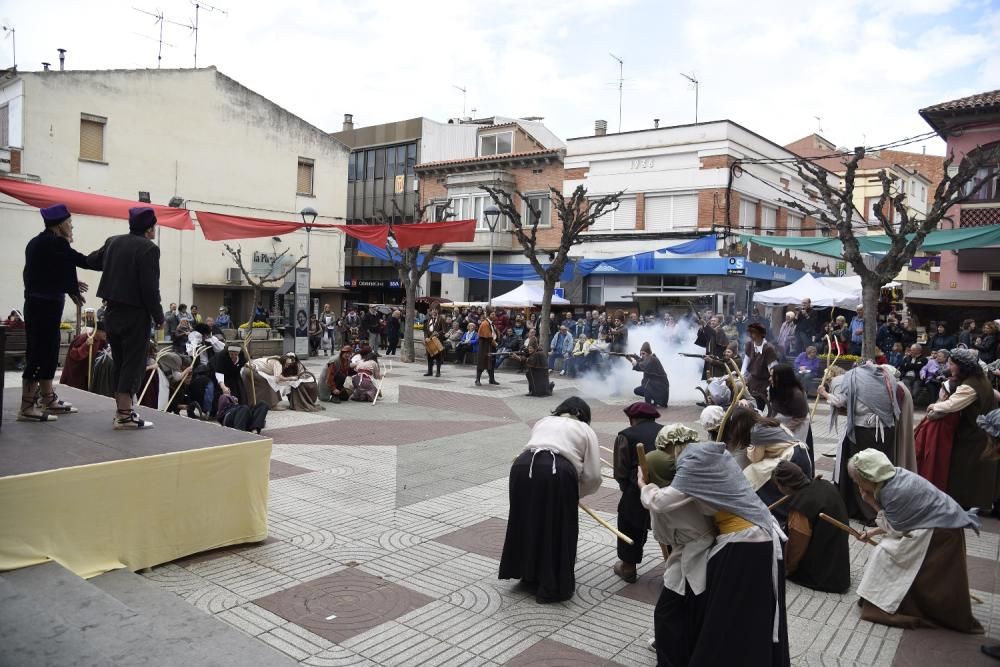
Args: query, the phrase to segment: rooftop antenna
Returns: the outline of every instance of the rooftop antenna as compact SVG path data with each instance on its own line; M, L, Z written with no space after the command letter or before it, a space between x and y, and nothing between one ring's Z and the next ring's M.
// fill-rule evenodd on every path
M463 96L463 108L462 117L464 118L466 115L466 102L467 88L464 86L452 85L452 87L462 92Z
M16 58L16 44L15 29L8 21L4 21L0 26L5 34L4 39L9 36L12 41L12 48L13 64L15 68L17 61Z
M618 131L621 132L622 120L622 108L623 86L623 59L616 55L609 52L609 54L619 65L619 76L618 80L619 96L619 116Z
M152 17L155 19L154 23L159 25L159 35L157 40L159 44L157 59L157 69L161 68L162 54L162 48L164 45L171 47L174 45L164 42L163 35L164 24L168 23L182 27L191 28L190 25L184 24L168 19L166 19L162 11L158 9L154 12L152 12L133 6L134 10ZM147 37L144 34L139 36Z
M822 123L822 119L821 117L817 115L818 116L814 116L814 118L817 122L817 131L818 135L823 133Z
M698 123L699 92L699 81L694 74L690 74L680 73L680 75L686 79L694 85L695 95L695 123Z
M207 12L218 12L228 17L228 11L224 9L210 5L206 3L195 0L191 0L191 2L195 8L195 18L193 28L195 40L194 51L194 67L197 68L198 35L199 25L199 19L200 9L204 8Z

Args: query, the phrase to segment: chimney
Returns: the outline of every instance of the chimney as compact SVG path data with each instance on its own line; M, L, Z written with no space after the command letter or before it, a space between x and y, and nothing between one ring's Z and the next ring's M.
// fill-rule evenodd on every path
M658 129L659 128L660 120L659 118L655 118L653 119L654 125L654 129Z
M603 136L607 134L607 120L595 120L595 136Z
M354 114L346 113L344 115L343 125L342 129L345 131L354 130L353 115Z
M67 50L63 48L58 48L57 50L59 53L59 67L60 71L64 71L65 67L65 54Z
M47 62L42 62L43 70L44 71L50 71L50 69L51 63Z

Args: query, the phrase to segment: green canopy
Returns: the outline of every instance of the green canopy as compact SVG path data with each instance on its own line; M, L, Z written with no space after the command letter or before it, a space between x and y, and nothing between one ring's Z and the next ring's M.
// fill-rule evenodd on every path
M923 251L935 252L1000 245L1000 225L934 231L927 235L921 247ZM799 237L740 235L741 242L774 248L785 248L812 252L833 257L843 257L842 245L839 239L819 237ZM891 245L890 239L883 234L857 237L862 253L882 254L887 253Z

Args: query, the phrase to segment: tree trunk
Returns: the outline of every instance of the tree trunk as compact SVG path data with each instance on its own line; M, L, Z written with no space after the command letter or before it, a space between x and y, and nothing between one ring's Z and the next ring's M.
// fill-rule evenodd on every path
M864 275L862 279L862 303L864 307L864 324L862 357L864 360L873 359L879 354L876 348L876 338L878 327L878 306L882 283L881 279L876 276ZM887 355L890 350L883 350Z
M540 318L538 329L538 336L540 349L544 351L548 351L550 334L549 327L549 316L551 309L551 303L556 281L546 276L543 281L543 299L541 307Z
M260 301L261 291L261 286L258 284L252 284L252 301L249 314L245 321L249 323L249 327L252 327L254 314L257 306Z

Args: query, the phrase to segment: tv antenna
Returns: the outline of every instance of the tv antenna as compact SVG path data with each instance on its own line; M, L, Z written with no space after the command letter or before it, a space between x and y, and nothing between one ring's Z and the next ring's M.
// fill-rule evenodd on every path
M821 116L816 115L818 116L814 116L814 118L817 122L817 133L821 135L823 133L822 120Z
M166 23L191 29L190 25L184 24L168 19L166 19L162 11L158 9L154 12L152 12L133 6L134 10L152 17L156 20L153 22L159 26L159 34L158 38L154 38L139 34L141 36L153 40L158 41L159 45L157 59L157 69L161 68L162 54L162 48L164 45L171 47L174 45L164 42L163 37L164 24Z
M464 86L452 85L452 87L462 92L463 96L463 108L462 117L464 118L466 115L466 104L467 88Z
M195 8L195 16L193 28L195 40L194 51L194 67L197 68L198 35L199 27L199 20L200 10L203 9L211 13L215 12L220 13L225 16L228 16L228 11L224 9L195 0L190 0Z
M698 123L699 92L699 81L694 74L686 74L682 72L679 74L694 85L695 97L695 123Z
M0 28L5 33L4 38L9 36L12 41L12 48L13 64L16 69L16 43L15 28L11 25L9 21L4 21L0 24Z
M619 98L619 116L618 131L621 132L622 120L622 108L623 86L624 79L623 78L623 59L616 55L609 52L609 54L619 65L619 76L618 80Z

